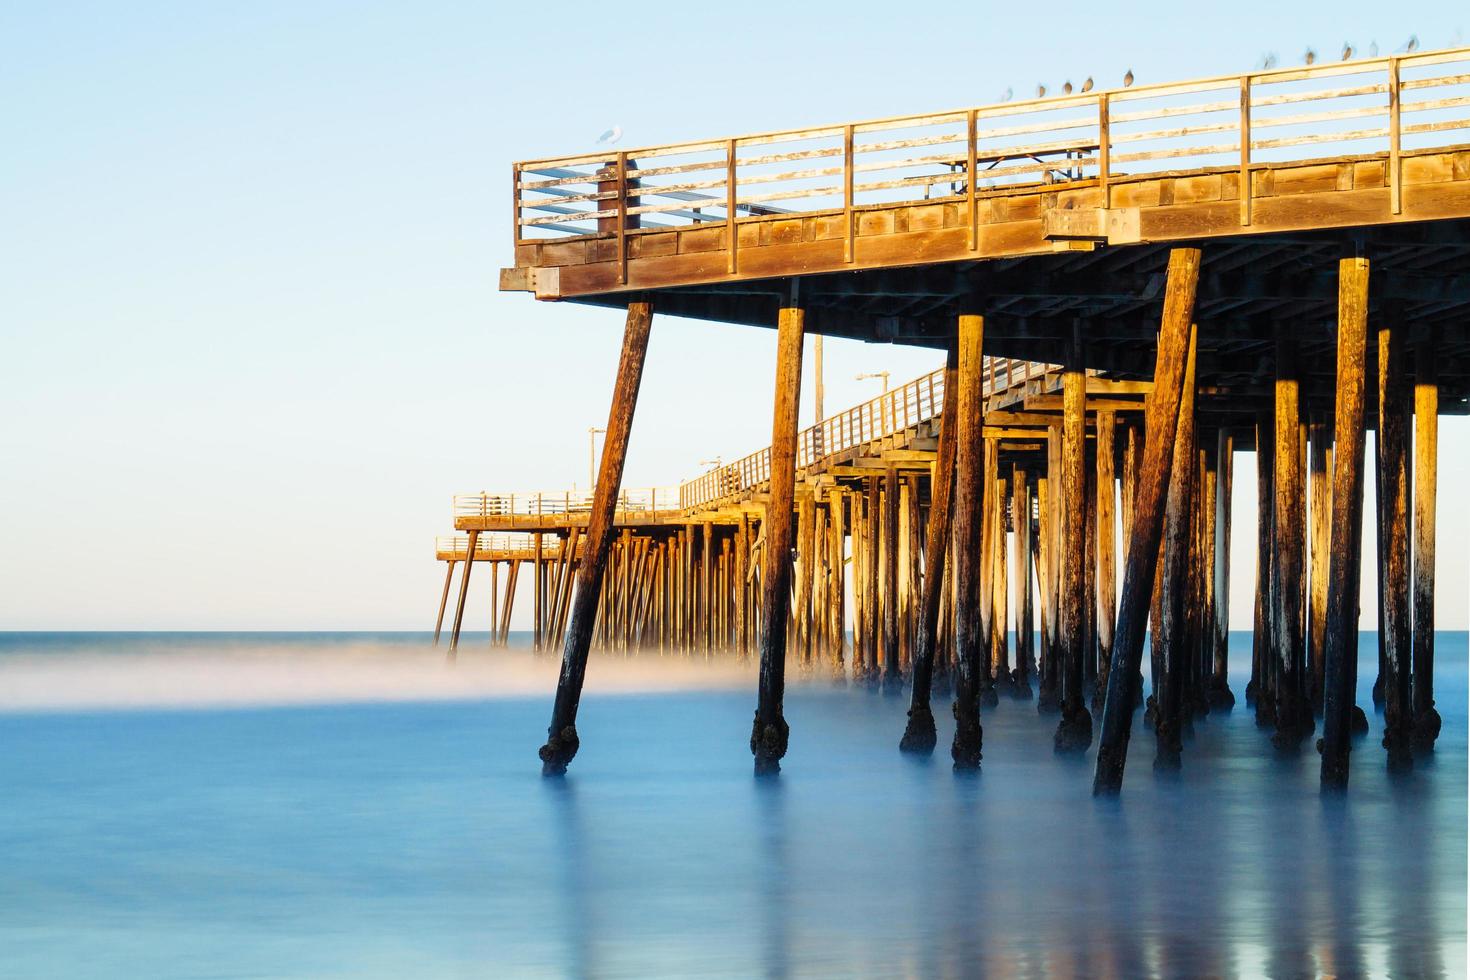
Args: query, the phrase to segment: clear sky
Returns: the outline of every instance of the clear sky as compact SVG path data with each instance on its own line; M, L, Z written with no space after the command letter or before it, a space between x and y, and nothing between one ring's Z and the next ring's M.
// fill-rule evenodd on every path
M1290 63L1308 46L1335 53L1345 40L1393 51L1416 32L1425 48L1460 43L1470 10L1450 0L1394 5L1310 1L1187 10L1175 1L1118 5L771 3L479 4L475 3L3 4L0 17L0 629L211 628L421 628L430 625L443 569L432 560L432 536L447 532L452 492L586 486L588 426L604 424L621 327L619 314L497 293L497 268L510 264L509 162L582 149L615 123L629 146L971 105L1089 75L1109 85L1131 67L1142 82L1248 70L1269 50ZM676 484L713 453L732 459L769 441L774 332L656 318L627 470L628 485ZM1440 625L1465 628L1467 517L1456 498L1470 482L1470 426L1445 419L1441 444ZM877 393L854 373L888 368L897 381L938 366L934 352L836 341L827 345L829 411ZM1243 563L1253 536L1251 459L1238 459L1235 533ZM1248 624L1249 564L1236 563L1235 625Z

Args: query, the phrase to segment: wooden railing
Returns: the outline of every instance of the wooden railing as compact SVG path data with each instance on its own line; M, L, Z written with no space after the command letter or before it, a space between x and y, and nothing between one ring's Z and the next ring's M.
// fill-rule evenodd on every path
M536 535L529 533L480 533L477 537L475 552L478 558L488 558L491 554L518 551L534 551ZM457 560L464 560L468 552L468 535L436 536L435 543L436 555L451 555ZM543 549L554 553L556 538L543 542Z
M797 468L808 467L830 457L889 436L938 417L943 410L945 369L939 369L798 432ZM685 511L710 505L759 486L769 479L770 451L768 447L682 483L679 489L679 507ZM989 398L1057 369L1055 365L987 356L982 367L982 397Z
M1400 154L1470 141L1470 47L1262 71L1175 83L1137 86L928 114L516 163L512 170L515 243L550 238L615 238L625 272L627 236L676 227L725 225L725 243L735 243L735 223L778 214L844 214L850 262L856 214L866 209L932 200L969 201L970 249L977 248L979 211L974 198L1023 185L1093 182L1103 189L1103 207L1111 206L1110 182L1118 178L1185 169L1239 168L1241 225L1251 224L1252 166L1336 155L1386 154L1394 213L1400 213ZM736 249L729 248L729 272L737 271Z
M483 491L479 493L454 495L452 506L455 517L479 517L524 515L535 516L586 513L591 511L593 493L577 491L491 493ZM616 505L617 513L642 513L671 510L678 506L678 487L658 487L654 488L626 489L620 492Z

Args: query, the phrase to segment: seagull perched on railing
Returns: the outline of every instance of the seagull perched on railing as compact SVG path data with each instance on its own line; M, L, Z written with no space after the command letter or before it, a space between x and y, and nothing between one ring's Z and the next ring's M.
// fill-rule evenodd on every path
M1040 98L1045 97L1047 90L1045 84L1038 84L1037 89L1037 97Z
M1013 97L1013 87L1008 87L1005 91L1000 100L1002 102L1009 102Z
M1267 52L1261 59L1259 63L1259 68L1266 70L1274 68L1279 60L1275 52Z
M1314 64L1316 59L1316 53L1313 48L1307 47L1304 57L1305 64L1310 65Z
M1073 86L1069 79L1063 84L1063 94L1071 94L1073 91Z
M596 140L596 145L606 145L610 146L615 144L622 138L622 130L620 125L615 125L603 132Z
M1134 79L1134 75L1130 67L1125 74L1123 81L1124 88L1129 87L1133 84Z
M1416 35L1411 35L1405 47L1405 51L1408 53L1412 53L1418 50L1419 46L1419 40Z
M1376 40L1370 43L1368 50L1369 57L1377 57L1379 52L1379 48Z
M1354 49L1350 43L1345 43L1343 47L1340 60L1345 61L1352 60L1354 53Z
M1085 80L1081 87L1081 92L1084 93L1091 91L1094 86L1094 79L1090 76L1085 79Z

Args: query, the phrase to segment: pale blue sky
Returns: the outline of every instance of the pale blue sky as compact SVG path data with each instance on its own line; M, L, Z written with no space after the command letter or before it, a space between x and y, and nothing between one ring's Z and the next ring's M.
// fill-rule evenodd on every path
M496 270L510 261L509 161L583 149L613 123L635 145L970 105L1092 74L1105 85L1131 67L1144 82L1244 70L1271 49L1290 62L1308 45L1334 53L1346 39L1391 50L1417 32L1426 48L1454 43L1470 17L1462 3L1298 3L1184 10L1176 2L1118 5L672 4L147 4L0 5L0 556L0 628L421 628L430 624L442 569L431 560L431 537L447 530L451 492L586 485L586 427L604 423L621 323L617 314L498 294ZM767 442L775 336L767 331L657 318L627 471L629 485L674 484L714 453L731 459ZM936 365L936 354L884 345L828 344L828 410L876 393L853 374L887 367L898 381ZM1441 625L1465 627L1467 520L1449 493L1441 510ZM1464 423L1443 424L1442 487L1470 484ZM1249 543L1253 468L1240 458L1236 540ZM1237 565L1236 625L1248 623L1249 566Z

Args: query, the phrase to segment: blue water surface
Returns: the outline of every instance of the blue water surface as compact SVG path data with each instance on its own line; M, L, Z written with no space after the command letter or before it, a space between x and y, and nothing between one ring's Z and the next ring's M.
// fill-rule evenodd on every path
M899 756L906 700L820 686L794 687L786 698L792 745L779 780L753 780L748 746L753 690L586 697L581 708L582 749L566 780L543 780L537 760L551 697L196 710L33 711L0 715L0 976L118 977L1185 976L1466 976L1467 683L1464 633L1440 634L1437 696L1445 727L1435 755L1399 778L1386 773L1379 714L1353 754L1351 789L1345 797L1320 795L1316 751L1278 756L1245 708L1198 723L1177 778L1153 774L1153 737L1136 723L1122 800L1090 798L1091 759L1058 758L1051 751L1052 718L1014 700L984 713L984 768L977 777L957 777L948 766L949 712L940 709L941 751L927 764ZM11 635L0 638L0 655L72 656L124 649L167 657L178 641L162 635ZM237 651L282 642L278 637L235 633L190 640ZM1376 661L1376 636L1362 635L1359 703L1366 705ZM1242 694L1250 636L1232 636L1233 687ZM421 637L368 637L434 658ZM476 642L465 657L531 656L523 650L490 652ZM296 635L290 641L329 648L342 637Z

